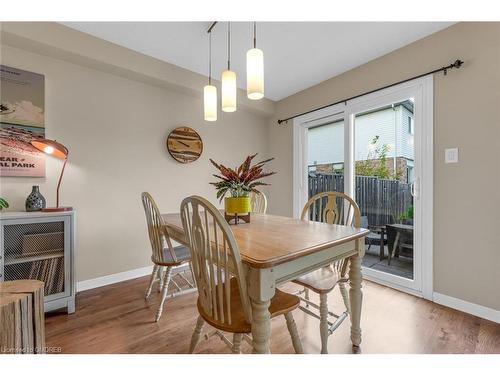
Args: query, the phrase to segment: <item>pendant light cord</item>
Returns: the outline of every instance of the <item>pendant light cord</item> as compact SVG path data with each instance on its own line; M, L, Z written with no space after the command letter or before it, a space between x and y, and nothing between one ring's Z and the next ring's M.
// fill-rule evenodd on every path
M228 39L227 37L228 42L227 51L228 65L228 70L230 70L231 48L230 50L231 46L231 22L228 22Z
M256 23L254 20L253 27L253 31L254 35L253 42L254 48L256 48Z
M211 60L212 50L212 34L210 31L209 36L209 78L208 82L210 86L211 84L211 74L212 64Z

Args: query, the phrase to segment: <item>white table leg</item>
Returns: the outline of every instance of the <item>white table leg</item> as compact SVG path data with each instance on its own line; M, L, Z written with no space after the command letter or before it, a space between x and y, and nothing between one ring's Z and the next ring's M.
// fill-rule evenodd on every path
M270 304L270 300L264 301L258 301L252 300L252 319L253 317L252 328L253 353L264 354L270 354L270 344L271 330L269 308Z
M351 341L354 346L360 346L361 340L361 332L360 323L362 304L362 298L361 283L362 279L361 268L362 253L350 258L350 267L349 272L350 286L349 297L350 295L351 325Z
M251 302L252 312L252 329L253 353L267 354L270 353L270 345L271 329L269 308L271 300L275 293L275 283L273 269L257 269L249 268L247 272L247 279L248 291Z

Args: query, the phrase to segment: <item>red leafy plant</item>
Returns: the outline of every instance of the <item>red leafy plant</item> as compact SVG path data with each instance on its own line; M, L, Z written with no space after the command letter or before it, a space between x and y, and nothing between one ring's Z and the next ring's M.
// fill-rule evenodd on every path
M214 174L212 175L220 180L209 184L214 185L217 191L217 197L221 202L228 191L231 195L231 197L247 197L251 191L256 192L260 192L255 188L259 186L270 185L259 180L274 174L277 172L264 172L263 168L265 164L275 159L273 158L267 159L257 163L252 166L252 161L257 155L258 153L248 156L240 166L234 169L225 166L217 163L210 158L210 162L219 170L220 174Z

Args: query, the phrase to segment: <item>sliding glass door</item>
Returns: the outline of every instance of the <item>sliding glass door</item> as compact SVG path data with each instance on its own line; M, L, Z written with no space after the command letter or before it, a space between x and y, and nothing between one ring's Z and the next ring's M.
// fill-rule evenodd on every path
M316 114L310 114L297 120L294 126L294 154L296 165L293 173L299 177L294 180L294 203L296 216L303 203L314 194L325 191L342 191L354 197L360 208L363 226L371 231L365 242L365 255L363 261L364 277L412 293L431 298L432 284L432 81L425 79L414 81L354 100L346 105L337 106Z
M406 287L419 290L420 286L415 283L415 270L419 256L415 247L415 235L414 216L415 210L413 193L417 170L420 162L415 158L414 96L405 99L391 102L354 114L353 144L354 148L354 195L361 211L362 226L371 230L365 241L365 255L363 259L363 265L366 275L393 282Z

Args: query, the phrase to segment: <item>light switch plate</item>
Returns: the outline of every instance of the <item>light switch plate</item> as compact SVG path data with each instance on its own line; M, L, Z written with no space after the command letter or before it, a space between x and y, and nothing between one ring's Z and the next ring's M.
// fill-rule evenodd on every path
M458 163L459 153L459 152L458 148L447 148L449 149L445 149L445 163Z

